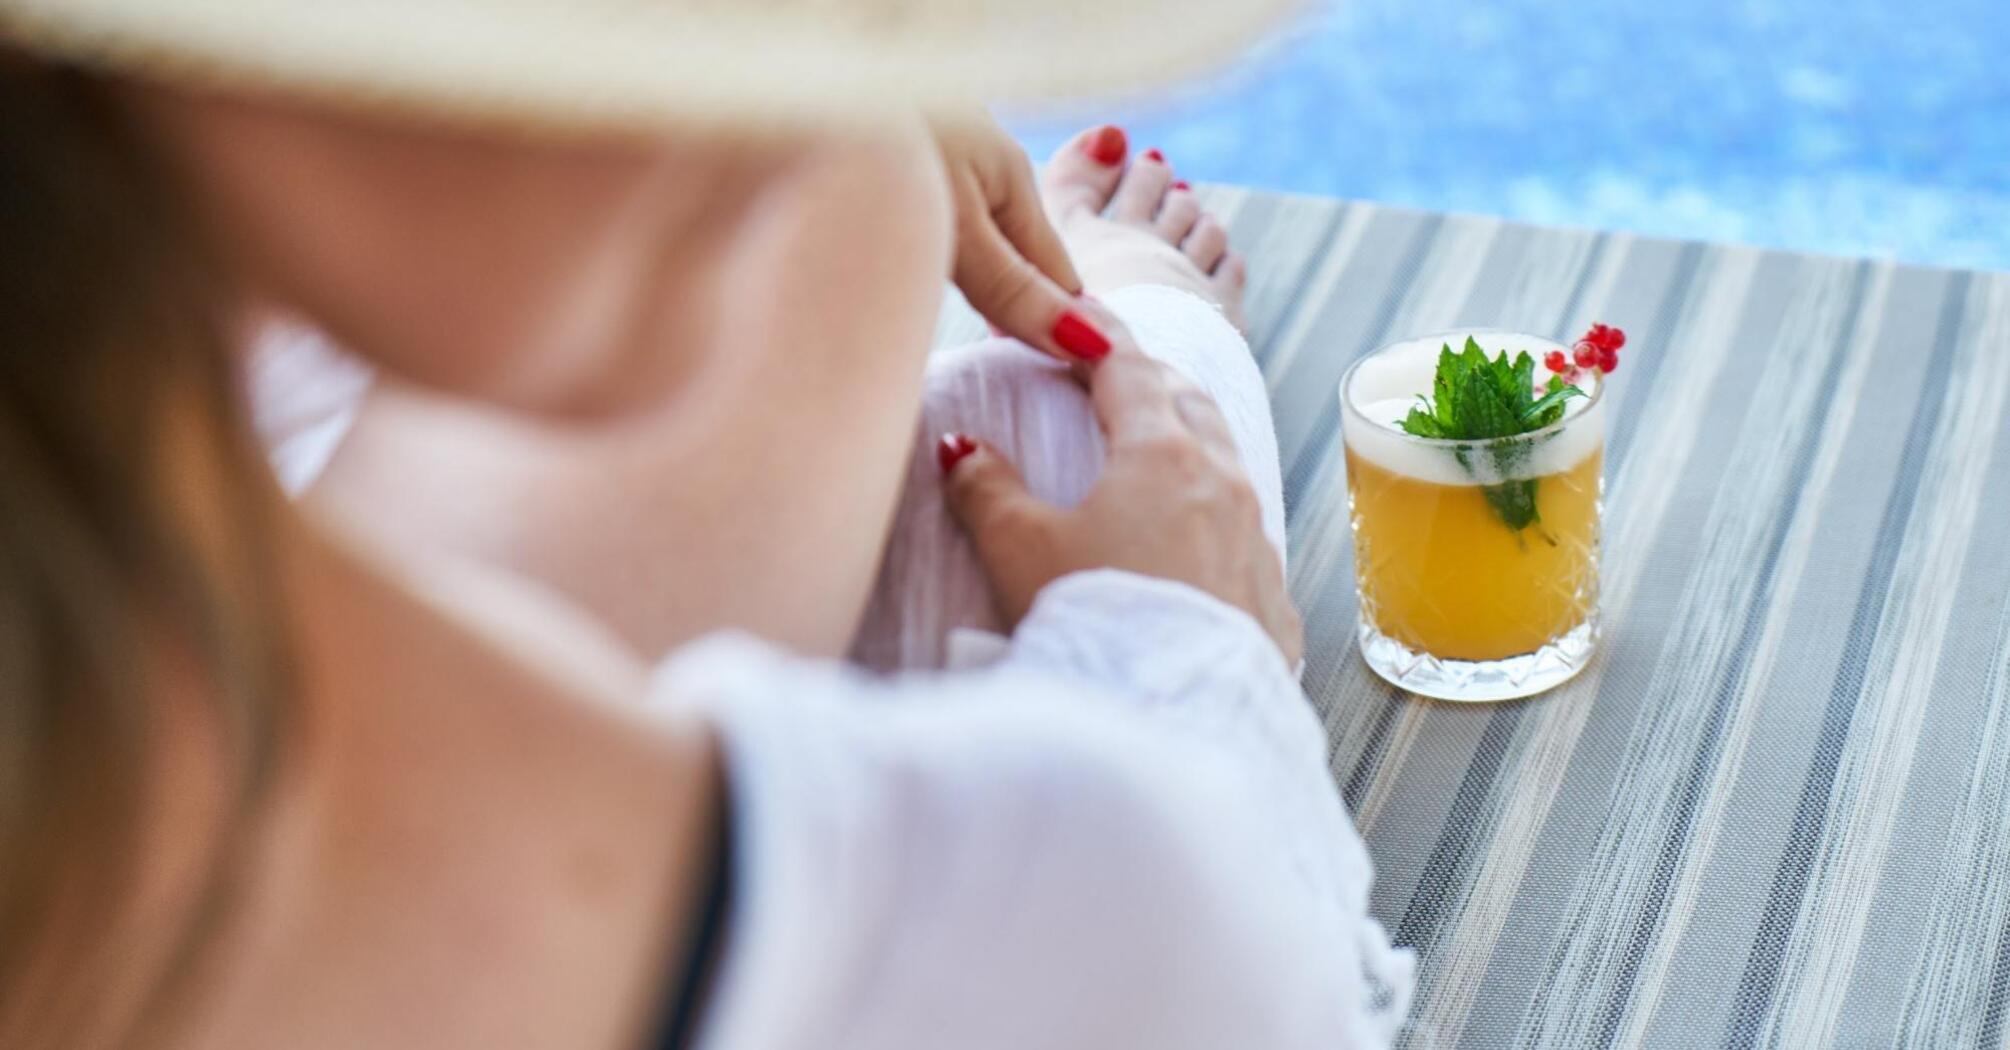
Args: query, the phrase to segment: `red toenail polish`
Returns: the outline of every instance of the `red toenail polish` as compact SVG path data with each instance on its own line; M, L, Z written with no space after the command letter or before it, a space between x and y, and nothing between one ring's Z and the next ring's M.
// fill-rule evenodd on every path
M1160 149L1155 147L1147 150L1143 155L1146 158L1155 162L1161 163L1165 163L1165 157Z
M1170 188L1174 190L1191 190L1190 184L1185 179L1176 179L1170 184Z
M1107 356L1112 347L1110 340L1095 325L1079 312L1071 310L1062 314L1052 328L1052 335L1055 341L1063 350L1079 359L1089 362L1098 361Z
M1106 125L1101 128L1093 135L1083 141L1083 150L1097 163L1107 166L1118 164L1122 161L1128 149L1127 137L1122 129L1116 126Z
M937 461L941 471L946 475L951 472L959 463L977 450L975 442L961 434L952 432L942 435L936 449Z

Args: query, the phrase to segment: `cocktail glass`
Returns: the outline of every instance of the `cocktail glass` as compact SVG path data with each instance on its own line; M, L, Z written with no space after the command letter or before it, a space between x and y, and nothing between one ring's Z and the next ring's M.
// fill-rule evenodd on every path
M1588 397L1572 399L1561 421L1531 433L1482 441L1427 439L1406 434L1396 422L1430 390L1440 349L1476 339L1489 355L1526 352L1540 362L1549 351L1570 349L1544 337L1497 330L1464 330L1393 343L1362 358L1343 377L1340 396L1359 603L1358 643L1370 669L1399 688L1450 701L1497 701L1534 695L1563 683L1586 666L1598 638L1598 581L1604 427L1603 382L1595 371L1578 382Z

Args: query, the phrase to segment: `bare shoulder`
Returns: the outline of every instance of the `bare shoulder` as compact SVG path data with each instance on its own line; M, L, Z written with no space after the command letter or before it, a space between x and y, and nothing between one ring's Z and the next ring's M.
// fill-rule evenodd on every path
M236 1014L217 1020L233 1036L210 1045L324 1045L588 1047L621 1045L660 1008L665 966L697 910L724 802L716 747L701 722L645 714L643 668L563 606L498 580L454 571L415 570L337 553L294 573L293 603L304 611L301 680L312 740L295 769L312 801L293 810L293 835L311 844L312 876L293 889L275 936L240 971Z

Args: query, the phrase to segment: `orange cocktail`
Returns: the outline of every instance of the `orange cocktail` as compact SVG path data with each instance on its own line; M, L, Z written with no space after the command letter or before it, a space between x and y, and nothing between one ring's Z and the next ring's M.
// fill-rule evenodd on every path
M1371 668L1391 682L1424 695L1456 700L1507 699L1545 690L1574 675L1590 655L1596 636L1603 408L1596 374L1577 380L1585 395L1570 401L1559 422L1530 432L1485 440L1431 439L1404 432L1400 420L1432 386L1432 371L1443 346L1474 338L1489 354L1528 352L1539 359L1561 348L1551 340L1511 333L1461 332L1400 343L1371 354L1349 372L1342 386L1343 430L1360 602L1359 642Z

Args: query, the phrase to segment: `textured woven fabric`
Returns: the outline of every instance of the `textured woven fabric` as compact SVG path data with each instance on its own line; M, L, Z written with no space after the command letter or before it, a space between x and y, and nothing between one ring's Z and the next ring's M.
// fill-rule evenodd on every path
M1377 874L1371 908L1399 941L1421 952L1409 1047L1931 1047L2003 1045L2010 962L2010 432L2010 277L1663 241L1218 189L1204 194L1251 260L1250 337L1273 398L1286 481L1292 586L1309 625L1306 683L1331 736L1331 768L1368 842ZM1442 705L1397 693L1369 674L1353 647L1354 593L1335 387L1348 363L1392 338L1469 324L1571 336L1596 320L1629 331L1607 444L1603 650L1583 676L1547 697L1499 706ZM949 317L945 339L971 335L968 318Z
M930 359L916 444L875 589L850 655L856 662L880 670L969 666L1001 651L1002 640L978 642L1002 630L986 578L964 531L949 515L934 447L937 436L952 430L986 441L1016 466L1034 494L1058 506L1073 506L1083 500L1100 472L1103 455L1100 429L1084 389L1059 363L1012 340L993 339L939 349ZM1279 465L1264 384L1243 338L1214 306L1189 293L1162 286L1140 285L1101 293L1098 298L1130 328L1142 349L1172 366L1215 399L1235 440L1262 511L1266 534L1283 553L1286 528Z

